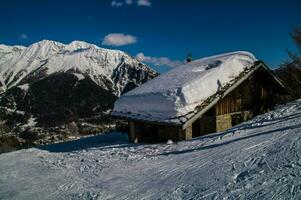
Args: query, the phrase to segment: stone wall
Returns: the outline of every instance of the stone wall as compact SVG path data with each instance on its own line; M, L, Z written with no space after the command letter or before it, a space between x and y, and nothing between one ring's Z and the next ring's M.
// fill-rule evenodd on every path
M252 112L248 111L244 111L242 112L238 112L221 115L216 116L216 131L218 132L226 130L234 126L239 124L252 118L253 116Z
M223 114L225 115L220 115L216 116L216 131L218 132L223 131L232 127L232 119L231 114Z

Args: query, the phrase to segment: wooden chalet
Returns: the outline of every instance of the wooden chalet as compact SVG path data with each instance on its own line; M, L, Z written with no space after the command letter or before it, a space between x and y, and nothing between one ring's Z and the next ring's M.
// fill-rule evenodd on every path
M190 112L185 115L185 119L175 123L173 121L155 120L140 117L129 112L125 113L114 109L113 115L127 121L129 125L129 137L132 142L140 142L144 143L155 142L165 142L169 139L174 141L185 140L207 134L226 130L257 115L261 114L268 111L276 105L282 103L282 100L290 93L283 84L263 62L259 61L255 61L250 67L246 68L230 81L222 85L218 91L201 102ZM180 120L184 116L178 116Z

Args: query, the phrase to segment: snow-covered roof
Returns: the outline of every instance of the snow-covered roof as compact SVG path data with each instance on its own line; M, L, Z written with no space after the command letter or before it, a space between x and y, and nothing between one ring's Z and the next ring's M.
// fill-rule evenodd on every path
M168 123L181 124L188 120L187 114L192 113L196 108L198 106L207 99L217 93L225 86L237 79L240 74L254 66L256 59L254 55L248 52L238 51L199 59L177 67L164 74L159 76L148 82L121 96L115 103L112 115L117 116L126 117L136 119Z

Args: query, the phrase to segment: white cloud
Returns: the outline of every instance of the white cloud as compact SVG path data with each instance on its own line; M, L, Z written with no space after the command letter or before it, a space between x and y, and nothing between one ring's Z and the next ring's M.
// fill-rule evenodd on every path
M19 37L20 40L24 40L29 38L28 37L26 34L22 33Z
M127 35L122 33L111 33L107 35L106 35L104 39L103 40L102 45L119 46L125 45L132 44L137 42L137 37L131 35Z
M151 6L151 2L148 0L138 0L137 3L138 6Z
M123 2L118 1L114 0L111 2L111 6L114 7L121 7L123 4Z
M149 0L115 0L111 1L111 6L114 7L120 7L126 5L134 5L134 4L138 6L144 6L148 7L151 6L151 1Z
M178 60L172 60L166 57L156 57L146 56L141 52L136 55L136 59L140 60L139 61L151 63L155 65L156 66L162 66L175 67L180 65L184 63Z

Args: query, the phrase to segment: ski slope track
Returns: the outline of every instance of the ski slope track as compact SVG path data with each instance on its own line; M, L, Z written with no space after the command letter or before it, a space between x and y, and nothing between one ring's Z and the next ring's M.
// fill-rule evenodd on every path
M127 137L120 133L113 133L92 137L88 137L80 140L2 154L0 156L0 199L301 199L301 99L276 108L275 110L255 118L226 131L212 134L177 143L147 145L143 144L134 145L126 142Z

